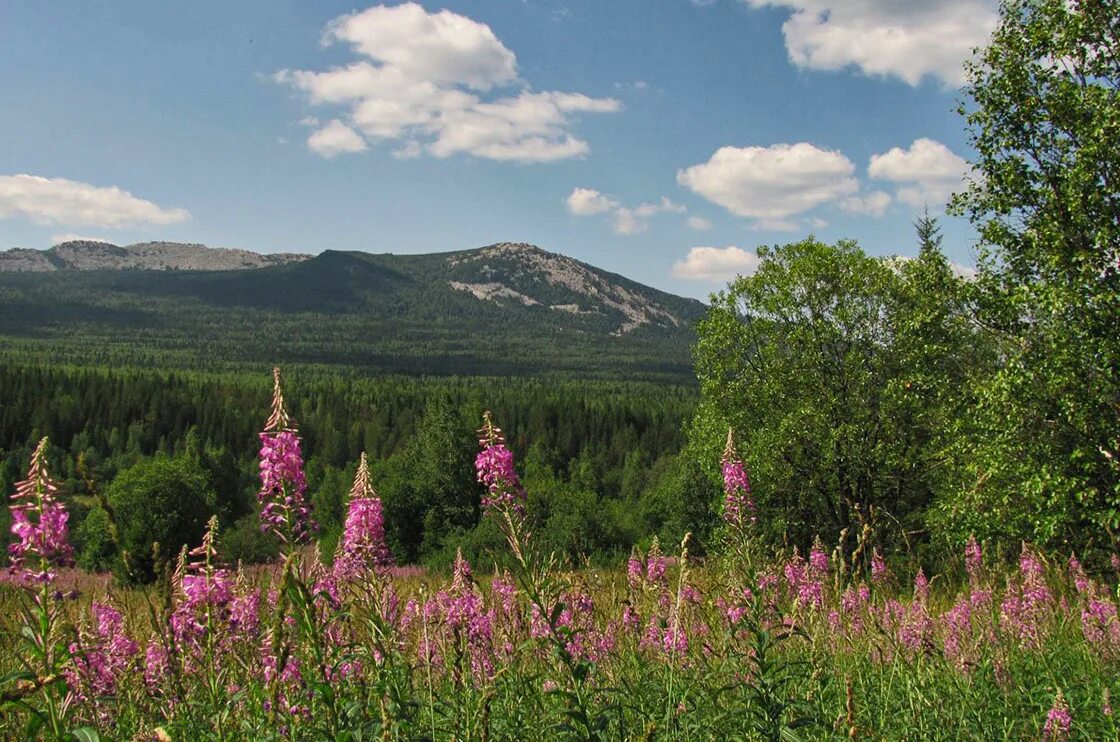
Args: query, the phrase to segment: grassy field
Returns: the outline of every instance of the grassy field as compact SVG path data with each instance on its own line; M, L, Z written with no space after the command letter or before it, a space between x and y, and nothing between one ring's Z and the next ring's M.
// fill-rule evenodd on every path
M448 576L412 568L378 568L347 577L317 561L313 548L293 552L286 563L247 571L219 569L202 551L161 586L119 591L101 576L62 572L46 595L49 659L34 638L35 593L9 586L0 591L5 672L30 671L8 679L0 735L13 739L35 732L63 738L149 739L165 733L173 739L523 739L531 729L544 738L603 739L1115 739L1118 733L1109 698L1120 691L1120 632L1112 586L1087 577L1077 562L1048 561L1025 548L1018 570L987 569L977 549L963 559L958 572L925 579L902 564L863 575L824 550L760 559L747 550L698 563L681 554L635 554L625 569L563 571L550 568L520 533L506 570L476 576L464 561Z

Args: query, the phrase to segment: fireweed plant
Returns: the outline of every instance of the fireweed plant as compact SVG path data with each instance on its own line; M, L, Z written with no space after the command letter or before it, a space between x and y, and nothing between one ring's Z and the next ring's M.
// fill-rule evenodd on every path
M68 712L74 697L68 693L65 675L67 661L70 655L66 638L73 630L60 620L60 602L65 595L53 586L57 576L54 568L72 563L73 551L69 541L68 514L58 498L59 487L49 476L46 457L49 440L44 436L33 452L26 478L16 483L10 506L11 532L15 539L8 547L10 560L9 575L27 598L20 606L21 626L16 654L20 667L0 679L0 686L16 685L13 690L5 690L0 698L6 707L14 705L29 713L25 734L33 737L44 727L50 736L59 739L65 737Z
M321 558L315 548L297 427L286 412L277 374L270 418L261 437L261 526L283 544L276 563L249 568L219 562L220 523L212 519L201 543L184 548L154 588L110 589L96 577L70 569L66 510L46 467L46 440L38 446L12 497L11 565L0 587L0 739L396 739L400 740L639 739L1116 739L1120 733L1110 700L1120 691L1120 626L1116 588L1120 564L1089 567L1074 556L1046 555L1025 543L1010 565L993 559L972 539L945 572L929 578L918 566L876 550L874 533L865 528L850 551L817 540L807 550L768 551L756 538L752 488L732 434L722 458L724 534L702 562L691 555L691 539L665 554L657 541L633 552L621 569L566 568L532 538L534 516L502 431L485 415L475 463L484 515L505 535L490 574L478 574L460 552L448 576L395 564L386 540L385 513L363 454L346 505L344 532L333 552Z

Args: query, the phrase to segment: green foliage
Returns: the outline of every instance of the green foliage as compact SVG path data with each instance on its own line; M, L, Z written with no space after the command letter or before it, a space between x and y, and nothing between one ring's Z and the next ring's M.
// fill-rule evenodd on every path
M805 547L819 534L834 541L846 535L845 548L851 548L864 525L874 529L884 541L905 545L924 528L923 515L936 494L951 483L947 437L968 403L968 380L982 360L973 332L961 314L962 285L936 246L936 231L927 224L922 250L917 260L881 260L866 255L852 241L829 245L812 240L759 250L760 266L756 274L740 278L713 299L713 308L698 329L697 370L704 400L696 430L704 432L701 456L709 473L715 468L728 424L734 427L753 476L763 532L776 542L788 538Z
M198 462L186 457L157 456L139 463L121 473L107 489L106 496L115 513L119 530L120 548L127 552L134 579L148 581L153 580L159 567L152 548L158 543L160 561L173 562L183 546L194 546L200 541L208 520L216 509L216 499L206 472Z
M355 376L343 370L297 367L289 371L286 391L299 424L307 466L308 493L326 536L339 532L356 459L368 451L376 486L386 502L388 537L399 562L449 563L458 542L486 544L485 532L474 538L480 492L472 466L477 450L475 430L485 405L504 423L514 452L523 456L530 489L539 489L543 511L574 516L571 505L585 497L595 505L591 532L570 536L562 523L538 525L555 536L556 547L575 562L587 555L599 561L628 552L631 544L660 532L676 515L654 503L684 438L684 426L696 402L691 388L639 383L595 382L572 383L548 379L421 379ZM96 488L106 488L124 469L158 454L190 458L206 471L216 497L224 557L249 562L267 559L275 550L256 530L257 436L268 401L268 374L182 372L54 366L18 362L7 353L0 362L0 485L20 479L32 444L45 433L65 444L52 451L72 514L71 521L85 565L102 567L116 563L102 519L74 462L81 456ZM693 526L672 527L674 543ZM95 520L87 529L82 522L91 507Z
M277 539L272 535L261 532L259 517L254 514L243 517L221 532L219 544L219 555L224 562L232 564L254 564L263 563L275 558L279 552Z
M971 448L970 482L961 495L945 502L944 518L958 540L971 531L1011 541L1021 538L1082 549L1115 541L1120 517L1120 251L1120 7L1116 1L1008 0L1001 5L1001 21L989 47L967 69L966 101L961 109L969 124L977 175L953 205L971 219L981 235L981 268L976 285L978 313L1001 355L998 371L983 386Z

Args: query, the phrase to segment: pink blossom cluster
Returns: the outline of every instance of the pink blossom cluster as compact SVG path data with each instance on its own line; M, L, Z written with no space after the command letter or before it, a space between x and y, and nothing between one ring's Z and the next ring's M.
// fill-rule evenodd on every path
M370 572L373 568L393 565L393 559L385 540L384 524L381 501L376 497L355 499L350 502L338 553L334 565L335 575L343 579L355 579Z
M633 548L627 563L627 578L629 586L636 590L646 587L662 588L668 585L667 571L670 560L662 554L656 536L644 558L637 547Z
M125 633L123 617L119 611L107 603L92 602L90 610L93 618L92 631L82 631L81 641L69 644L71 660L66 672L68 686L79 697L87 700L111 695L115 692L118 680L133 669L135 658L139 650L138 644Z
M525 494L514 467L514 458L512 452L503 444L499 444L487 446L477 455L475 465L479 482L486 486L486 493L483 497L482 506L487 509L507 509L520 514L524 508Z
M385 527L381 501L371 483L366 456L362 453L350 496L343 534L336 553L333 570L335 578L344 581L359 579L374 570L392 566L393 558L385 539Z
M51 583L55 578L55 573L50 569L50 565L64 565L73 562L73 549L69 542L68 523L69 515L58 498L58 485L50 479L46 464L46 451L48 439L43 437L33 453L26 479L16 483L10 507L11 517L10 531L16 540L8 546L11 570L24 583Z
M485 511L506 511L520 516L524 514L526 495L514 466L514 455L506 446L504 435L499 427L493 424L490 412L484 412L484 425L479 431L479 444L482 449L476 457L475 466L478 481L487 487L482 499L482 505Z
M260 475L261 486L258 492L258 500L261 504L262 530L273 532L286 543L303 544L317 528L312 516L310 503L306 499L306 483L299 439L294 431L284 430L273 432L261 432Z
M783 565L782 570L786 583L787 589L797 607L821 608L824 604L824 584L823 579L827 573L827 557L822 562L821 553L814 557L811 551L811 559L808 564L796 553Z
M471 571L470 565L459 550L454 564L452 581L448 589L438 592L422 606L422 620L428 625L427 638L420 642L421 659L435 667L441 667L457 677L465 667L477 678L490 678L495 670L492 626L494 616L486 608Z
M1024 544L1019 558L1020 576L1018 583L1008 587L1001 605L1001 617L1008 632L1026 647L1033 648L1038 647L1041 643L1046 621L1052 610L1054 599L1044 579L1043 566L1036 553Z
M1072 723L1072 717L1068 705L1060 691L1059 691L1051 708L1048 712L1043 731L1043 739L1049 742L1059 742L1069 739Z
M753 524L757 523L756 507L751 495L751 486L745 466L735 449L733 431L729 429L727 442L721 463L725 494L723 516L725 521L734 528L741 531L748 523Z

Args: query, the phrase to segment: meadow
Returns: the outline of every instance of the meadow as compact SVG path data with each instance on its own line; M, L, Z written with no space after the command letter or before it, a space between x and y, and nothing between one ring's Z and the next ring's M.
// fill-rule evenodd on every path
M449 574L394 564L380 500L363 454L348 499L345 529L334 551L321 554L308 501L300 437L287 413L277 377L271 415L261 435L259 504L262 528L282 545L277 560L251 568L219 562L214 518L200 544L163 563L154 586L121 588L111 578L65 567L72 557L65 512L40 445L12 499L12 565L0 590L3 636L0 735L13 739L523 739L529 734L558 739L1111 739L1119 734L1110 699L1120 688L1120 631L1116 595L1120 556L1091 576L1075 557L1045 554L1024 543L1016 565L988 558L975 539L937 575L927 576L913 560L881 557L869 529L853 537L851 550L816 541L806 554L762 546L750 481L730 432L721 462L724 486L718 547L700 559L690 553L690 541L638 550L614 569L564 564L534 540L529 502L501 430L485 415L475 464L484 511L506 538L492 570L477 573L460 554ZM133 556L122 553L125 573Z

